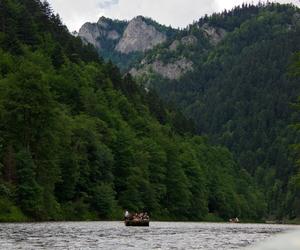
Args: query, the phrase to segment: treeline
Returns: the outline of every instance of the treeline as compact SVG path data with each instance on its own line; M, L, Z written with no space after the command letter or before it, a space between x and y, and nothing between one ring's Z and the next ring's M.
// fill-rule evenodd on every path
M299 136L290 125L297 121L299 114L293 107L299 95L299 74L291 77L289 68L293 61L293 55L300 50L300 12L298 8L292 5L284 5L272 3L256 5L244 5L222 13L204 17L188 29L191 33L205 23L225 29L227 34L223 41L217 46L203 53L196 53L190 57L194 63L194 72L188 74L178 81L163 81L156 78L145 80L153 86L164 100L176 103L186 116L194 119L198 133L209 135L210 140L214 143L223 145L229 148L238 164L249 172L265 192L266 199L268 203L268 216L276 218L291 218L300 217L298 192L295 187L296 177L291 178L297 171L296 157L291 145L299 143Z
M293 154L294 163L295 165L288 180L286 199L287 208L287 212L290 218L295 219L299 222L300 214L300 170L299 166L300 160L299 162L300 156L300 143L297 139L294 144L291 145L291 150ZM295 118L293 122L289 127L291 129L296 132L296 134L299 138L300 124L299 115L300 107L299 102L300 104L300 98L299 96L297 102L293 103L292 107L295 113ZM294 57L290 68L289 69L290 74L289 75L291 78L300 79L300 53L298 52Z
M161 106L161 102L153 92L147 92L141 88L128 76L122 76L117 68L110 63L103 63L91 47L83 46L80 40L71 36L56 14L55 16L47 3L34 0L2 0L0 4L0 221L116 219L122 217L122 210L126 208L132 211L147 210L155 219L197 220L238 216L247 219L261 219L265 212L265 205L262 195L258 190L246 170L239 168L227 148L210 145L205 137L191 136L192 126L183 116Z

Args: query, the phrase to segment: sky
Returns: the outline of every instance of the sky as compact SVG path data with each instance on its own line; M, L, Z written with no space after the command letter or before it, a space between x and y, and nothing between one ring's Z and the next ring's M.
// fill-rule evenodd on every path
M170 25L175 28L179 27L183 28L185 27L206 14L211 14L215 12L219 12L225 9L230 9L245 2L252 3L257 3L259 0L177 0L48 0L54 11L54 12L59 14L64 24L66 24L70 31L78 30L85 22L96 22L102 16L108 17L113 19L126 20L130 20L136 16L141 15L151 18L164 25ZM278 0L275 2L286 3L294 3L300 7L300 0Z

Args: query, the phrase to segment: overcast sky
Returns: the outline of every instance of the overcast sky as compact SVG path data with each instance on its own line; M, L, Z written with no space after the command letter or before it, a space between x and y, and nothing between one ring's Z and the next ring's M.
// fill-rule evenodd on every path
M48 0L55 12L59 13L63 21L71 31L77 30L86 22L96 22L100 16L105 16L113 19L130 20L137 15L141 15L152 18L162 24L169 25L176 27L185 27L194 21L199 19L203 15L221 11L225 9L229 9L244 2L259 2L256 0L251 1L243 0ZM289 3L291 2L300 6L300 0L279 0L275 2L285 3Z

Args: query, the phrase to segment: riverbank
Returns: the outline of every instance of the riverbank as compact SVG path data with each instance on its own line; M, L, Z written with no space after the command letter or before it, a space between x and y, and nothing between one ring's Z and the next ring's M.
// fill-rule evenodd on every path
M82 221L82 222L105 221L123 221L122 210L118 211L118 212L114 218L105 219L98 217L96 213L90 212L81 213L81 215L77 216L66 211L60 216L58 216L56 220L39 220L31 218L27 216L22 213L21 209L16 206L8 200L3 200L3 198L0 202L0 223L8 223L12 222L14 223L21 222L19 223L30 222L46 222L50 221L63 222ZM166 217L160 216L151 216L151 221L164 222L196 222L227 223L229 220L225 220L217 215L212 213L208 213L201 221L197 221L173 218ZM300 225L300 218L292 220L285 219L281 220L263 220L265 219L257 220L253 220L240 218L240 223L276 224L295 225Z

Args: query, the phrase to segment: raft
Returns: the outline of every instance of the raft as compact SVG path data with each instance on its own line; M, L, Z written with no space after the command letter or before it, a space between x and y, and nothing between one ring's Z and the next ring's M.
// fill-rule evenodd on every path
M145 227L149 227L150 221L148 220L125 220L125 226L130 226Z

